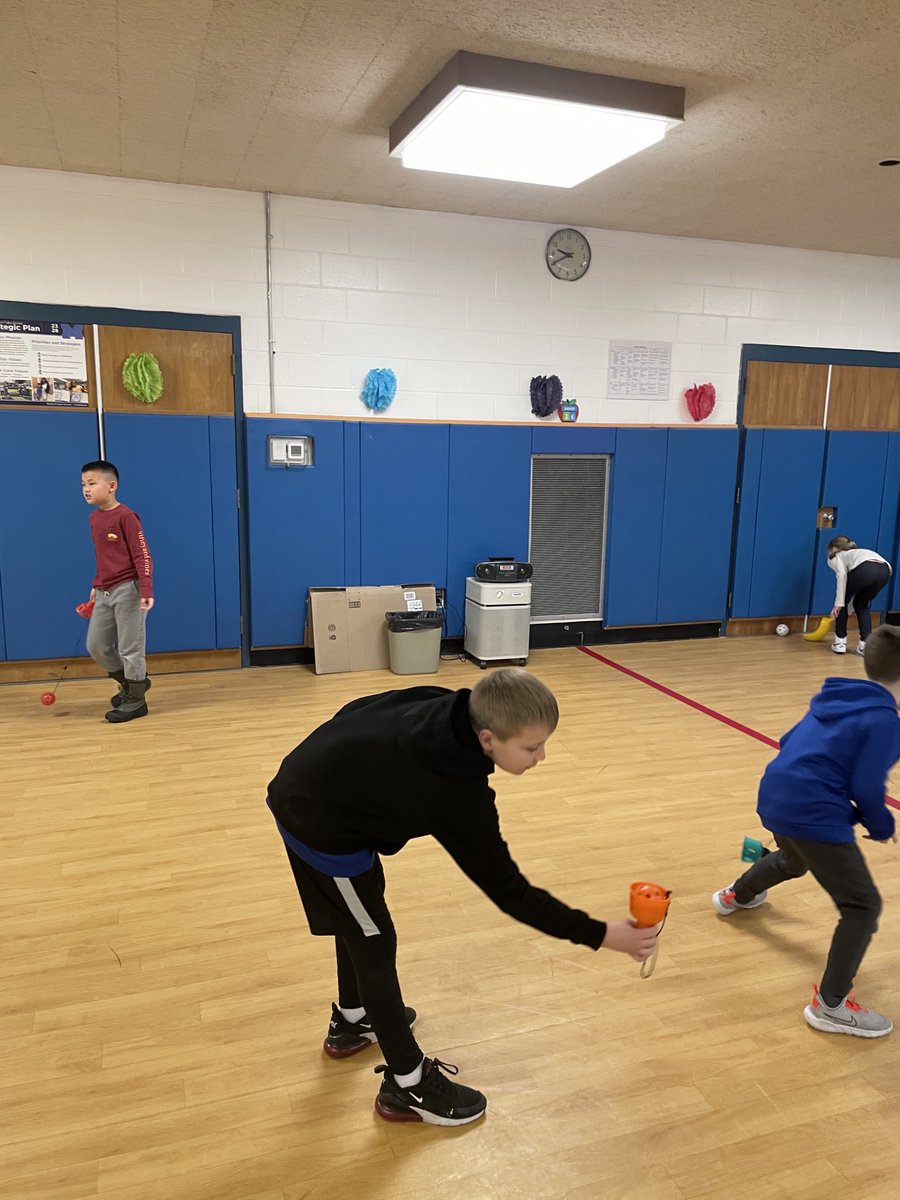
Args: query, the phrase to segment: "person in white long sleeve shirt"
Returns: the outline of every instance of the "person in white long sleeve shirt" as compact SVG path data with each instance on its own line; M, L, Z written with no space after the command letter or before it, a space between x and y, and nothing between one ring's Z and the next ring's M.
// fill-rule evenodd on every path
M862 654L872 626L870 608L871 602L887 583L892 573L891 565L875 551L858 547L855 542L844 536L836 536L827 544L828 565L836 573L836 593L831 615L835 620L835 638L831 648L836 653L845 654L847 647L847 622L851 605L856 613L860 638L856 653Z

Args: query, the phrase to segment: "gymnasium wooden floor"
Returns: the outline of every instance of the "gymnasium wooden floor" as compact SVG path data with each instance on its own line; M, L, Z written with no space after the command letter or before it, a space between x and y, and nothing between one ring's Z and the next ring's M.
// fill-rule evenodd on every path
M64 682L54 709L39 706L40 683L0 687L0 893L3 939L0 1194L7 1200L415 1200L434 1194L445 1200L689 1200L726 1197L895 1200L900 1159L894 1103L900 1101L900 1031L874 1042L815 1033L800 1015L820 970L835 917L826 896L806 879L780 889L762 909L725 919L714 916L709 895L736 877L743 834L756 834L756 781L772 753L763 743L568 648L534 653L528 665L558 693L563 717L545 764L522 777L496 776L503 831L530 880L601 917L625 916L628 883L649 878L675 890L655 976L643 982L632 960L551 940L502 916L433 842L415 842L387 864L406 998L419 1009L419 1041L489 1095L487 1120L460 1130L384 1123L373 1114L378 1049L337 1064L320 1053L334 988L331 948L308 935L279 840L262 798L281 759L312 727L353 696L421 681L380 672L317 677L304 667L158 677L151 695L152 717L117 729L102 722L110 687L97 681ZM825 674L862 675L862 663L792 637L608 647L601 653L774 739L797 720ZM860 999L900 1019L900 846L864 846L886 900L882 927L857 979ZM477 667L452 661L424 681L466 687L480 677Z

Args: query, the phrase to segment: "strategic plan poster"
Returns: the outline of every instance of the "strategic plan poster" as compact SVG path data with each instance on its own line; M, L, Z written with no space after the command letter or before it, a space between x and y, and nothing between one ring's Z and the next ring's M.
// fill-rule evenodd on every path
M8 320L0 318L0 404L29 404L60 407L88 407L87 366L83 324Z

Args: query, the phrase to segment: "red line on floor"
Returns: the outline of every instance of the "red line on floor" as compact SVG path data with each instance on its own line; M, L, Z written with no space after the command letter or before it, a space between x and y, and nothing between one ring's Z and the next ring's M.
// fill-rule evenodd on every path
M779 749L779 742L731 718L608 658L585 646L578 646L579 650L598 661L706 715L761 742L774 749ZM900 809L900 802L886 795L886 803L896 809Z

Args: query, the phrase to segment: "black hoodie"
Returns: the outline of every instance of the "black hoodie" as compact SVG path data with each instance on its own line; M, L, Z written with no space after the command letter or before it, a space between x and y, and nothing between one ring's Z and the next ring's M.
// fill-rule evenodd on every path
M279 824L302 843L325 854L347 854L370 848L381 854L395 854L411 838L433 835L471 880L506 914L551 936L599 949L606 934L606 925L530 884L517 867L501 834L494 792L486 780L495 768L482 749L468 716L469 688L453 692L437 687L417 687L361 698L347 705L288 754L269 786L269 803Z

